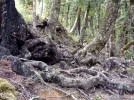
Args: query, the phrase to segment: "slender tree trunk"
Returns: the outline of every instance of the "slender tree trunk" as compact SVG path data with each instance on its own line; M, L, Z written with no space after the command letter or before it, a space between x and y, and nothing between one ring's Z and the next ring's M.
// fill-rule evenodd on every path
M39 0L39 4L37 16L37 23L39 19L39 18L42 14L43 10L43 1L45 0Z
M110 53L111 43L111 35L108 41L105 46L105 59L109 58L110 57Z
M116 51L117 53L115 45L115 30L113 30L113 34L111 34L109 39L105 47L105 59L109 58L110 57L116 56Z
M120 56L121 52L121 50L120 52L121 48L123 48L126 43L127 37L126 39L127 33L127 27L129 26L130 18L131 17L127 17L131 15L128 15L125 19L123 24L122 25L121 31L118 37L118 45L117 49L118 55L116 56Z
M77 12L76 16L72 29L71 28L70 33L73 33L75 30L78 24L79 17L81 12L81 8L79 6Z
M90 28L93 36L95 32L94 31L93 27L94 21L93 20L93 16L91 16L90 21Z
M33 28L36 29L36 0L33 0Z
M97 28L99 31L100 21L100 14L101 4L98 4L97 11L97 22L98 26L97 24Z
M88 15L90 7L90 2L89 0L88 5L86 9L83 22L82 27L80 31L80 44L83 44L85 33L86 29L88 25Z
M68 27L68 17L70 9L70 4L68 4L66 16L66 27Z
M109 39L110 35L112 34L115 23L118 13L119 4L120 0L108 0L107 4L106 11L105 15L104 20L101 26L100 25L99 33L88 45L81 50L79 51L78 52L76 55L83 53L85 53L87 51L97 54L95 53L98 53L104 48L106 44Z
M76 36L80 37L80 33L81 23L81 9L78 17L78 20L76 28Z

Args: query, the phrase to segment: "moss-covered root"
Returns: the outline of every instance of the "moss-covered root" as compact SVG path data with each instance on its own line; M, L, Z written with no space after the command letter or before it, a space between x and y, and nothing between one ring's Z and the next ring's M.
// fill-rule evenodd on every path
M11 85L8 81L2 78L0 78L0 100L16 100L16 94L15 87Z
M129 42L122 48L121 49L121 56L124 56L124 52L129 49L131 45L134 45L134 40L133 40Z

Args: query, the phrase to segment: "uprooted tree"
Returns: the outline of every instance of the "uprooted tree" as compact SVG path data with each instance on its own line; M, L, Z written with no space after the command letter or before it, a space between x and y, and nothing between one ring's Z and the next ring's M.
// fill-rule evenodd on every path
M32 29L28 27L20 14L16 11L14 0L1 0L0 3L0 51L1 49L0 57L4 59L6 59L12 62L11 66L13 71L17 73L22 75L27 76L33 75L33 73L39 78L44 85L46 85L47 84L43 81L52 82L58 84L63 87L70 87L83 89L87 91L88 90L93 87L100 86L98 85L105 87L113 92L116 90L117 93L122 94L127 93L125 92L134 93L134 86L131 84L125 84L122 82L115 82L109 79L108 74L107 72L99 71L99 72L92 69L88 69L88 64L90 67L95 65L97 66L102 66L100 67L103 71L102 64L94 58L88 58L84 60L79 61L78 59L73 59L73 56L63 57L62 56L57 49L56 45L51 40L53 40L53 37L50 37L50 40L51 41L47 41L39 36L38 31ZM101 27L100 30L100 35L99 33L88 46L90 52L96 52L96 50L100 51L105 45L113 29L117 15L118 9L118 5L120 0L108 0L107 3L106 13L105 15L104 22ZM51 32L49 34L55 36L61 34L63 33L55 34L58 33L60 28L58 20L60 8L59 9L60 0L53 0L53 4L51 9L52 11L50 15L50 19L48 19L48 23L47 32ZM110 59L106 62L106 63L110 63L108 61L114 61L108 66L110 70L112 66L113 68L113 64L120 65L116 67L122 67L123 69L125 63L123 62L118 63L114 62L115 60ZM47 64L53 65L53 64L57 63L62 60L60 64L61 69L56 69L52 66L48 66ZM75 64L77 68L72 69L73 64ZM41 73L36 70L32 68L34 67L39 70L41 70ZM104 67L107 67L105 63L105 65ZM71 66L71 68L68 67ZM78 99L73 99L76 100Z

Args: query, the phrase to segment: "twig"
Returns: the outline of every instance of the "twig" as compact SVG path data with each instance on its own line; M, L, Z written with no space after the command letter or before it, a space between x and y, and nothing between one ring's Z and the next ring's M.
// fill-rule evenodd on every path
M82 91L83 90L78 89L79 92L85 96L86 100L90 100L89 96Z
M26 100L28 100L29 96L30 98L30 93L28 93L23 85L11 79L10 80L10 81L18 85L22 88L23 95L25 99ZM26 96L25 97L25 95L26 95Z
M30 100L34 100L39 99L39 96L36 96L29 99Z
M64 98L70 96L76 92L72 92L72 93L64 95L65 96L49 96L44 99L51 98Z
M120 76L123 78L128 78L128 76L124 75L121 73L120 72Z

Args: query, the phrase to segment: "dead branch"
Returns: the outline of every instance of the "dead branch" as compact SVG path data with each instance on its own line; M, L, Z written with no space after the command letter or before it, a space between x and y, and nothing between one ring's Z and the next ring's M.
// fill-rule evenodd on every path
M86 100L90 100L89 96L81 90L79 88L78 90L79 92L85 96Z
M25 88L22 84L15 81L11 79L10 80L11 82L18 85L18 86L22 88L22 92L23 96L25 99L25 100L29 100L29 97L31 97L31 95Z

